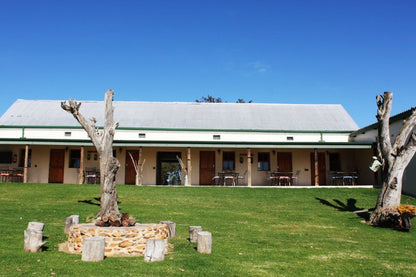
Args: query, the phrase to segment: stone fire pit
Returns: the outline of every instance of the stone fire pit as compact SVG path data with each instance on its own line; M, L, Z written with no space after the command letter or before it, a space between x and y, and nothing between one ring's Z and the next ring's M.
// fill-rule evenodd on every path
M81 254L83 241L86 238L96 236L105 236L105 257L144 256L147 239L167 239L169 231L167 224L135 224L135 226L127 227L100 227L91 223L89 224L80 224L72 226L69 231L68 240L66 247L67 252L77 254ZM167 253L167 249L166 247L165 253Z

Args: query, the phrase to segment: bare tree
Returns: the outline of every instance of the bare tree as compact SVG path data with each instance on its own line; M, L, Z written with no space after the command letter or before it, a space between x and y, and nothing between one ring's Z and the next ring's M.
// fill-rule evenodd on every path
M404 171L416 152L416 132L414 128L416 124L416 109L413 108L410 116L405 120L400 132L396 137L393 144L391 139L389 122L393 96L391 92L384 92L384 94L377 96L377 103L378 109L377 113L378 125L378 134L377 138L378 154L378 158L382 165L382 170L381 174L382 180L382 186L375 209L370 218L370 224L378 226L390 226L394 227L400 224L400 214L397 208L400 204L401 200L402 184L402 179Z
M72 114L85 130L95 146L100 158L101 195L100 202L100 211L97 215L95 224L101 226L115 225L116 226L125 225L122 221L122 216L119 211L117 201L117 195L115 185L115 177L120 165L119 161L113 156L113 148L112 146L116 127L118 127L118 122L114 121L113 114L114 110L112 104L114 94L114 90L108 90L105 94L104 102L105 106L105 117L104 128L100 129L95 126L97 120L93 117L89 123L79 111L81 104L69 98L69 103L61 102L61 107L66 111ZM129 225L134 225L134 219L130 218Z
M221 98L219 97L216 98L210 95L206 96L208 97L201 97L201 99L200 100L196 100L197 103L221 103L223 102Z
M142 162L141 161L141 151L140 149L139 159L135 160L132 154L129 151L128 153L130 157L136 173L135 178L135 185L138 186L142 186L143 170L144 164L146 160L144 158Z
M210 95L207 95L207 97L204 97L204 96L199 99L195 100L195 102L200 103L223 103L224 101L219 97L214 97ZM234 103L251 103L254 101L250 100L246 102L244 99L240 98Z

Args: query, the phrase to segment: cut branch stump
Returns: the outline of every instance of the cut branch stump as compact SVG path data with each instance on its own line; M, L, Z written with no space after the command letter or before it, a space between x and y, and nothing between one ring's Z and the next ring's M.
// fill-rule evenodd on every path
M164 224L168 225L169 231L168 237L171 238L176 237L176 223L172 221L161 221L160 224Z
M44 223L38 222L29 222L26 230L24 230L24 250L28 252L34 252L32 253L41 252L42 250L42 246L47 243L47 241L43 242L43 233Z
M197 242L197 235L199 231L202 231L202 227L200 226L189 226L189 238L190 242L194 242L193 243Z
M103 236L94 236L96 237L91 237L83 239L82 254L82 261L87 261L96 262L100 261L104 259L105 243L105 237Z
M68 217L67 217L65 221L65 226L64 230L65 234L68 234L69 232L70 227L74 225L79 224L79 215L72 215Z
M212 236L211 232L205 231L199 231L197 237L197 250L199 253L210 254L211 254L212 242Z
M163 239L148 239L146 243L146 247L145 251L144 260L148 262L163 261L164 259L165 250L167 243L167 241Z

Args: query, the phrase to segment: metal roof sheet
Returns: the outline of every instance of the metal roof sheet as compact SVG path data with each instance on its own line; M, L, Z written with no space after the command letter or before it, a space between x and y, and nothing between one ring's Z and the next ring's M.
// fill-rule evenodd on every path
M289 104L233 103L207 103L185 102L150 102L114 101L114 117L121 127L144 128L204 129L211 130L286 130L309 131L350 131L357 130L358 126L341 105L337 104ZM0 125L15 126L79 126L78 122L68 113L61 108L59 100L28 100L18 99L5 113L0 119ZM80 111L87 119L94 117L97 119L97 126L102 126L104 118L104 101L78 101L82 103Z

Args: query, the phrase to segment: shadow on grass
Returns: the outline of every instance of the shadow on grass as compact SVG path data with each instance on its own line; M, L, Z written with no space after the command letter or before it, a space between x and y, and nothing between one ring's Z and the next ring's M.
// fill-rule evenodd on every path
M78 200L78 203L82 203L98 206L100 206L100 197L96 197L92 199L82 200ZM121 202L119 201L117 201L117 204L121 204Z
M100 197L97 197L93 199L83 200L78 200L78 203L84 203L97 206L100 206Z
M320 201L321 204L334 208L340 211L353 212L366 221L368 221L370 217L371 213L374 209L365 209L357 207L356 204L357 200L353 198L351 198L347 199L346 204L341 201L337 199L332 200L336 203L332 203L327 200L321 198L315 197L316 200Z
M43 245L42 247L41 245L41 251L44 252L49 250L49 247L47 245ZM48 240L46 239L49 239L49 236L42 236L42 240L43 242Z

